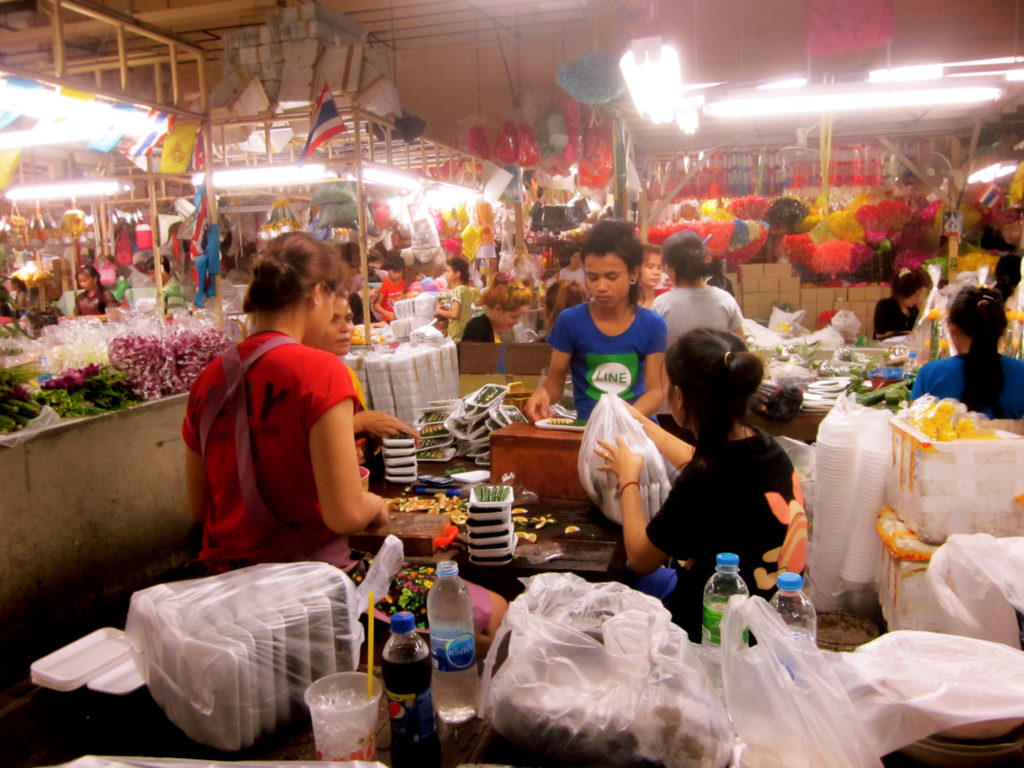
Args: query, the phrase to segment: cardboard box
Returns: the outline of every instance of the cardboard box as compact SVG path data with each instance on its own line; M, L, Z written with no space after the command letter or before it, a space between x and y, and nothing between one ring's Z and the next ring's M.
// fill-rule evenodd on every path
M792 275L792 265L788 263L770 263L764 265L764 277L769 278L785 278Z
M882 542L879 588L879 602L889 630L913 630L937 632L943 630L936 619L943 614L927 577L928 564L937 546L924 543L912 533L891 509L882 509L875 527Z
M589 496L580 482L577 464L583 433L554 430L544 430L531 425L516 423L497 430L490 435L491 465L491 478L493 483L501 483L504 474L513 473L517 483L533 491L540 497L571 499L590 501Z
M1024 438L1011 436L998 439L962 439L946 442L933 441L899 417L890 422L892 433L892 457L886 501L919 539L928 544L941 544L953 533L987 533L997 537L1022 536L1024 531ZM996 426L1020 432L1024 427L1020 422L1002 421Z
M793 291L780 291L779 296L779 301L783 303L787 303L795 307L801 307L801 295L799 290L795 290Z
M852 286L848 288L848 299L853 302L866 300L866 288L863 287Z
M779 278L779 287L780 291L799 291L801 286L800 283L800 278L796 276L792 276L788 277Z
M749 278L759 279L765 276L764 269L766 265L760 264L744 264L739 266L739 272L741 281L745 281Z
M779 292L779 278L775 277L764 277L759 280L759 292L766 294L770 294L773 296L777 296ZM768 267L773 265L764 265Z
M745 277L741 282L743 296L748 296L760 293L760 283L763 278Z

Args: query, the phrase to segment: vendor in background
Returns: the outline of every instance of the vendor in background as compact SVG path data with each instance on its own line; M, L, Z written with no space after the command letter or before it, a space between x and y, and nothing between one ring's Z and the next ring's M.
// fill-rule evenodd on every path
M884 339L894 336L910 333L914 328L919 312L919 306L926 296L930 282L928 275L921 268L905 269L901 269L892 283L890 296L878 300L874 311L873 332L874 339Z
M366 410L366 400L362 385L356 372L347 366L356 395L353 420L359 463L370 468L373 459L379 452L381 439L401 434L418 435L417 431L394 416L382 411ZM340 290L334 297L334 313L324 333L315 346L342 359L349 352L354 321L349 298Z
M739 306L733 297L722 289L710 286L704 281L709 267L705 260L707 251L702 239L693 231L685 230L671 235L663 244L663 253L668 273L675 287L655 300L653 309L666 320L668 332L668 346L672 347L684 334L697 327L709 327L743 336L743 317Z
M381 286L372 308L375 315L385 322L391 322L397 318L394 307L395 302L403 297L406 287L403 277L406 265L402 257L397 253L388 253L383 260L383 267L387 273L381 282Z
M494 279L490 287L483 292L478 301L484 308L484 313L473 318L467 322L462 335L461 342L502 343L501 333L511 331L524 315L532 300L532 291L510 273L499 273Z
M639 281L643 291L639 305L647 309L651 309L659 287L662 282L664 266L661 246L646 244L643 247L643 259Z
M989 288L968 287L958 293L949 310L948 320L951 337L958 353L955 357L931 361L921 368L912 388L911 399L928 394L940 398L953 398L965 404L968 408L993 418L1024 419L1024 362L998 354L998 345L1008 324L999 292Z
M574 281L564 280L559 280L548 287L544 297L545 309L545 329L549 331L562 311L578 304L585 303L588 299L585 287Z
M448 336L458 343L462 340L463 333L466 326L473 317L472 300L474 291L469 285L469 263L463 257L454 257L446 261L445 277L451 296L450 304L439 306L436 310L437 316L448 320L447 331Z
M7 299L0 308L0 315L18 318L27 310L29 294L26 284L19 278L12 276L5 279L7 295Z
M708 275L706 279L707 285L718 288L735 297L735 295L731 280L724 275L723 268L722 259L718 258L713 258L708 267Z
M354 437L355 392L350 372L336 356L315 348L335 313L334 297L342 287L340 261L327 245L306 233L289 233L272 240L253 269L253 278L245 297L244 310L251 315L252 334L209 364L192 384L183 427L187 497L190 513L203 527L202 561L216 572L265 562L325 561L349 571L360 565L351 556L346 535L389 519L388 507L381 497L362 490ZM499 624L507 604L498 596L471 584L478 642L486 645ZM400 575L392 583L392 589L409 590ZM377 610L389 608L392 602L382 597ZM250 439L236 444L235 432Z
M163 306L165 312L170 313L176 310L187 310L187 303L181 283L171 272L170 262L167 256L161 256L163 296ZM152 258L145 262L144 269L155 285L156 281L155 263Z
M86 316L90 315L105 316L107 309L118 308L122 306L110 291L101 284L99 272L95 267L90 264L80 267L76 276L78 285L81 290L76 296L74 315L79 316Z
M727 551L739 554L741 574L751 593L769 599L775 590L778 573L803 571L807 546L807 522L798 481L788 456L771 436L748 425L750 399L763 379L763 364L736 335L720 330L700 327L686 334L669 350L666 363L670 388L668 399L673 416L686 440L677 438L634 409L635 417L666 460L680 472L661 510L647 523L638 482L644 457L632 452L621 437L613 443L599 439L595 453L608 462L600 468L617 476L621 497L624 543L629 566L640 577L633 586L663 600L672 612L673 620L687 631L692 642L701 642L703 586L715 571L716 553Z
M550 405L561 396L566 378L571 369L575 405L579 419L588 419L601 393L611 392L634 404L640 412L650 415L661 405L664 397L664 356L666 345L666 328L664 320L652 311L638 306L642 291L639 281L644 251L629 222L609 219L596 223L583 243L582 250L590 302L565 309L557 318L546 339L553 349L547 375L527 402L526 414L533 422L551 416Z
M586 282L581 253L579 250L575 250L571 253L567 265L561 269L556 276L556 280L569 280L577 282L585 286Z

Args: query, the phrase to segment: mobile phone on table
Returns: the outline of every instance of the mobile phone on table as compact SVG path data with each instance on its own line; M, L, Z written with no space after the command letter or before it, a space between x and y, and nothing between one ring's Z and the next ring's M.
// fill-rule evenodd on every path
M419 482L428 485L440 487L444 487L452 485L454 481L451 477L447 477L442 475L428 475L420 475L418 478Z

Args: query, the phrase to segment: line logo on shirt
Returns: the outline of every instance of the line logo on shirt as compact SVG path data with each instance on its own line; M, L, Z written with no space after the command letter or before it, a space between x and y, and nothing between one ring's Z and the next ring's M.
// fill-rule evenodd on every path
M611 393L630 400L635 396L634 387L637 377L638 362L636 354L587 354L588 381L587 394L595 400L603 393Z

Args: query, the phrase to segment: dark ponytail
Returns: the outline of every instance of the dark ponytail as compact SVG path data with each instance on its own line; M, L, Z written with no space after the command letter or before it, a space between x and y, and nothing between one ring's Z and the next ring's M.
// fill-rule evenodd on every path
M964 357L964 372L965 386L961 401L972 411L990 410L995 418L1002 418L1002 409L998 399L1005 383L1001 357L998 351L998 345L1008 323L999 293L989 288L970 287L961 290L954 300L949 313L949 322L971 339L970 349Z
M282 235L271 241L253 267L253 276L243 303L243 312L269 312L280 311L297 303L311 293L316 285L324 284L331 293L336 292L342 278L340 258L323 242L306 233L297 232Z
M741 339L733 333L709 328L697 328L683 335L669 351L666 360L666 369L671 385L679 388L682 393L684 422L680 426L694 434L696 448L694 460L700 464L712 453L724 445L735 425L748 425L750 399L762 382L764 369L760 358L749 352Z

